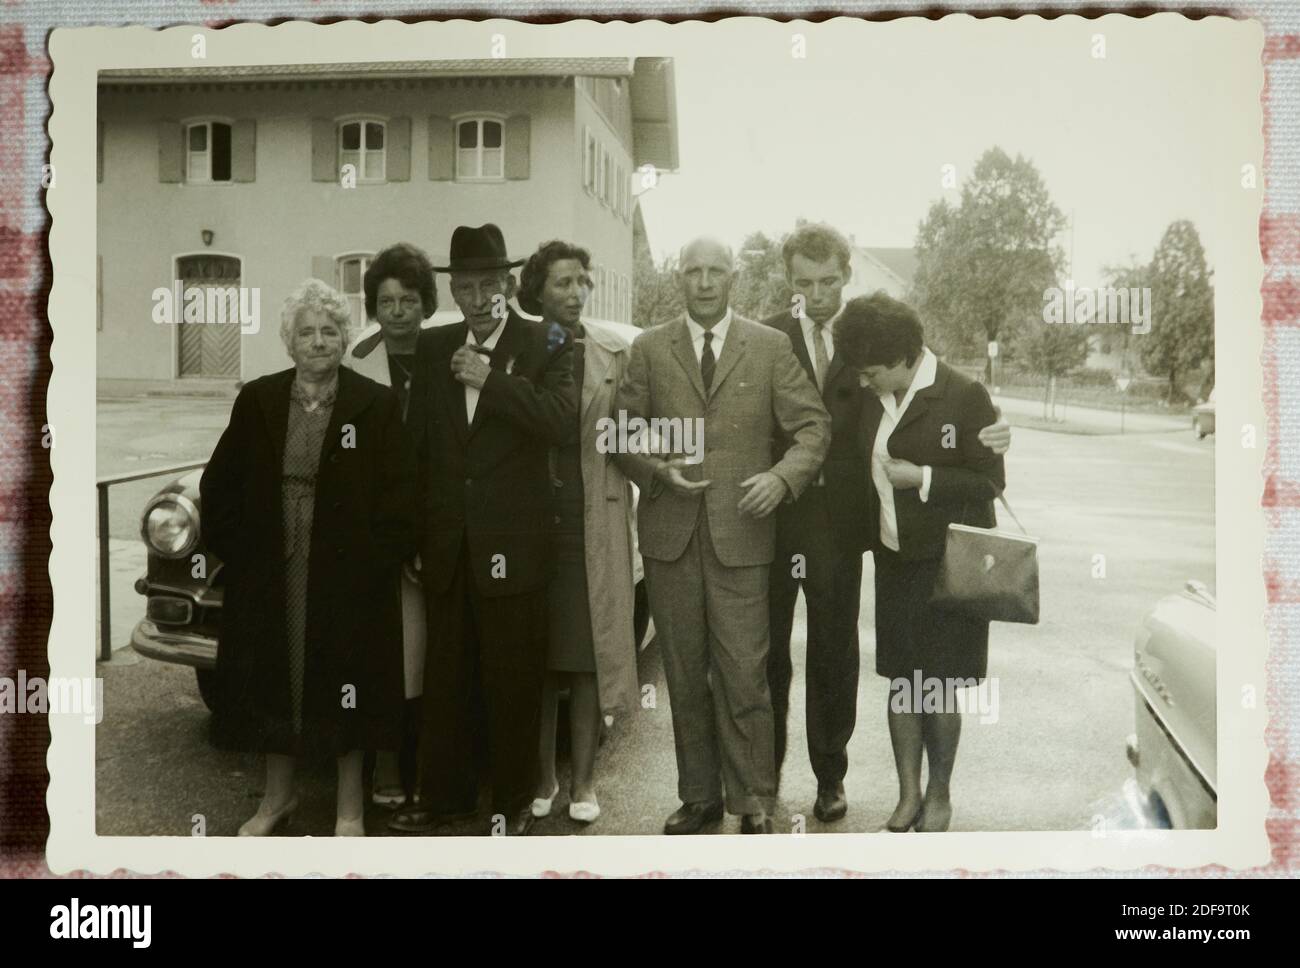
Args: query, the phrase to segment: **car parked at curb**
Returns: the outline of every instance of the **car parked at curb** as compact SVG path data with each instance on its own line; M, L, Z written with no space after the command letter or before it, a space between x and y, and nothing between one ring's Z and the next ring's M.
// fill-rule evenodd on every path
M1127 756L1135 771L1137 810L1141 826L1178 829L1214 829L1217 825L1217 747L1216 694L1217 615L1215 599L1204 583L1188 580L1182 592L1163 597L1144 618L1136 636L1130 681L1134 691L1135 732L1127 738Z

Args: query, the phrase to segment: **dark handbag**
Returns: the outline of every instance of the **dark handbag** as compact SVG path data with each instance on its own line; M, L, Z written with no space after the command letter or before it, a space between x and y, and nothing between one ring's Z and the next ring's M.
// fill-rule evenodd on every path
M948 526L944 555L931 598L931 604L940 608L958 610L987 621L1037 624L1039 620L1039 574L1036 554L1038 539L1028 535L1003 496L999 494L999 499L1023 534L952 523Z

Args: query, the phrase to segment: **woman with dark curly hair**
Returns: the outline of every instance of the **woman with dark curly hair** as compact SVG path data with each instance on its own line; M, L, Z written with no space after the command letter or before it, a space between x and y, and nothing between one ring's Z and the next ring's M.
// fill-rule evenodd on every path
M1006 485L1003 458L980 442L979 432L999 420L986 388L943 363L925 345L922 325L914 309L882 292L849 300L834 328L835 353L860 372L866 391L859 424L860 446L869 466L868 534L875 567L876 671L892 683L887 698L887 718L899 782L899 803L885 826L891 831L947 831L952 815L950 785L961 728L961 702L948 703L958 688L978 686L987 674L989 622L964 612L937 608L929 603L945 550L948 525L955 523L987 528L995 525L993 501ZM923 795L921 785L923 755L928 761L928 777Z
M571 775L569 815L574 820L590 824L600 813L594 785L594 767L602 717L628 713L637 705L636 653L633 638L634 595L631 528L631 485L610 459L596 449L597 421L612 414L615 391L622 379L630 348L623 338L600 324L581 320L583 307L592 290L589 252L560 240L542 245L521 270L520 308L568 330L575 337L574 376L580 395L578 421L568 442L552 452L552 491L556 574L548 590L549 627L547 672L543 695L538 792L531 809L536 818L548 816L559 790L555 757L559 691L567 684L570 696Z
M364 273L363 286L366 315L378 323L378 329L355 342L344 360L344 365L396 391L405 418L417 339L423 320L433 315L437 307L433 267L427 255L416 246L401 241L379 252ZM400 748L395 751L377 751L371 799L382 806L404 804L415 788L415 761L418 739L426 633L425 601L418 576L405 567L401 583L405 710Z

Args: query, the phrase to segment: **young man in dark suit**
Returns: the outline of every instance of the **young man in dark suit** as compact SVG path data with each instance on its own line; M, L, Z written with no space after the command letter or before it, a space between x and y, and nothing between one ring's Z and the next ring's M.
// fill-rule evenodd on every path
M776 763L779 778L787 744L787 721L792 670L790 643L797 594L802 586L807 610L806 727L810 760L818 785L813 814L824 823L844 818L848 804L843 783L848 764L847 746L855 725L859 666L858 622L861 596L862 555L870 547L867 470L856 439L863 398L858 371L835 356L832 331L843 307L843 290L851 278L849 243L838 231L824 224L801 225L785 241L782 252L788 286L792 293L791 308L767 318L764 323L787 334L802 368L818 390L831 418L831 446L820 474L803 494L777 509L777 550L770 573L769 605L771 632L768 673L774 711ZM980 433L980 441L997 453L1004 453L1010 445L1010 427L1001 421ZM789 441L778 440L783 452Z
M418 509L423 525L421 569L428 605L428 637L420 749L420 802L396 813L389 826L404 832L420 832L476 812L478 787L474 758L473 694L481 693L486 719L494 833L524 834L529 831L546 653L545 588L551 572L547 533L548 449L564 441L576 419L577 401L572 375L572 343L562 328L523 319L507 305L516 285L510 270L522 262L509 260L500 228L490 224L478 228L458 227L452 236L449 266L452 295L465 317L459 324L423 329L417 343L407 419L418 466Z

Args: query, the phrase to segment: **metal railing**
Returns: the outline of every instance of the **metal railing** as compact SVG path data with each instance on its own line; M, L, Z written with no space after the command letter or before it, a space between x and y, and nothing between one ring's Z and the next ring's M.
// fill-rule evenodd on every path
M112 655L109 549L109 488L114 485L166 475L174 475L206 466L207 461L203 460L130 473L104 476L96 480L98 502L99 572L100 600L100 661L109 661Z

